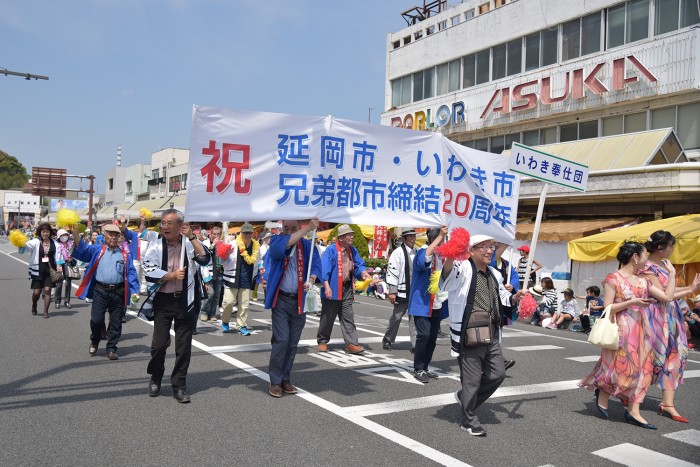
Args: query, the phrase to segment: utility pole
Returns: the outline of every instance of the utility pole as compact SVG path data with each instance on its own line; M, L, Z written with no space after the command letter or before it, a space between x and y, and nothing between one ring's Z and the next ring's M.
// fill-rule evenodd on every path
M373 107L368 107L368 123L371 123L371 113L373 109Z
M5 68L0 68L0 74L4 74L6 76L10 75L24 77L27 81L32 79L37 80L41 79L44 80L48 80L49 78L48 76L36 75L30 73L26 73L11 71Z

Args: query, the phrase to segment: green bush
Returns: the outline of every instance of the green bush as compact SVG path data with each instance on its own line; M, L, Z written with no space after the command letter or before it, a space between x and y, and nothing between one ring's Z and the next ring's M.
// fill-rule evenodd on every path
M81 235L84 234L87 229L86 225L82 224L78 224L77 228L79 232Z

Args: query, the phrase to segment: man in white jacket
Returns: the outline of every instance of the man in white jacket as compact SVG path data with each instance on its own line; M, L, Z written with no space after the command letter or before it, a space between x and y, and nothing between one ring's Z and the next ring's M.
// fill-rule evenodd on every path
M503 319L503 305L508 306L519 301L522 291L513 295L504 287L500 273L494 268L489 266L496 247L494 238L486 235L475 235L470 238L469 260L456 262L452 259L446 259L443 265L441 290L448 292L448 303L450 319L451 340L453 355L458 355L462 388L456 393L456 397L461 404L461 428L473 436L485 436L486 433L474 411L493 394L505 378L505 369L500 340L500 325ZM478 324L485 324L490 330L490 338L478 343L465 337L469 328L474 328ZM475 323L470 320L473 311L488 311L487 323ZM479 325L479 330L487 331Z
M416 233L415 229L408 229L402 232L402 244L392 252L387 266L386 281L389 288L388 299L394 307L387 329L383 338L383 349L387 350L391 349L397 335L401 321L407 310L413 264L413 260L417 251L415 247ZM416 335L413 318L409 316L409 331L411 339L411 349L415 349L415 341Z

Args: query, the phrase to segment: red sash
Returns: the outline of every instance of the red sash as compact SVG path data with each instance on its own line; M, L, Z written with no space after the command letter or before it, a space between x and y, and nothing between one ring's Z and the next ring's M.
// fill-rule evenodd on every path
M304 269L303 246L301 240L297 244L296 250L297 266L297 271L298 287L297 298L298 314L303 314L302 296L304 289ZM272 307L275 308L282 280L286 273L289 260L289 256L286 256L283 264L283 274L274 297Z
M338 300L342 300L343 269L342 252L342 247L338 247L337 250L338 277ZM354 275L354 265L352 252L349 246L347 250L351 265L350 280L352 283ZM353 295L354 293L354 287L352 287Z
M90 282L104 253L106 250L107 246L103 245L100 253L97 259L92 268L85 273L83 280L75 293L76 297L80 297Z

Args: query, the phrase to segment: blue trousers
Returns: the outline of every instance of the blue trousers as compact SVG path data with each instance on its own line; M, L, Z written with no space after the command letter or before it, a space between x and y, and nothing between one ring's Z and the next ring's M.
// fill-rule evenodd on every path
M413 316L416 333L416 338L414 354L414 370L428 370L436 345L437 336L440 328L441 316L441 310L437 309L432 311L433 317Z
M109 319L108 334L106 350L116 352L118 343L122 330L122 319L125 312L124 293L124 289L120 288L112 291L108 291L100 286L95 285L93 293L93 298L90 323L91 333L90 339L92 343L96 344L100 342L105 322L105 315L108 311L110 315Z
M302 331L306 321L306 314L298 314L297 300L279 295L276 304L272 309L272 348L270 356L269 373L271 384L280 384L284 381L291 381L291 372Z

